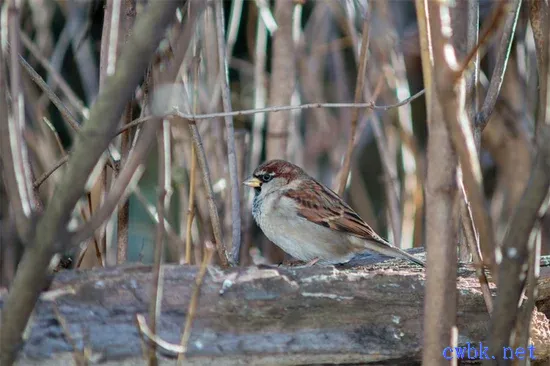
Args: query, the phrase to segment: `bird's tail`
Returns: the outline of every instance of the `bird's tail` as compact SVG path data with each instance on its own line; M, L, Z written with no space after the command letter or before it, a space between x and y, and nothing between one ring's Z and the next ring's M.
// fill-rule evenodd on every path
M398 248L393 247L400 255L401 257L417 264L423 267L426 267L425 262L406 252Z
M381 254L392 257L396 257L406 259L419 265L425 268L425 262L406 252L392 245L382 239L379 241L375 241L371 240L367 241L367 246L366 244L367 249L368 249Z

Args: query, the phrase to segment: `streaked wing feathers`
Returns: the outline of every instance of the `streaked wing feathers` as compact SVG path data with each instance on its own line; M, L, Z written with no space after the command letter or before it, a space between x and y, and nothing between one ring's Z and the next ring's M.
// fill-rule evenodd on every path
M376 234L370 226L361 219L353 209L349 206L334 192L313 180L311 180L296 189L285 191L286 196L295 200L298 204L298 214L310 221L337 231L345 232L363 238L382 242L386 242Z

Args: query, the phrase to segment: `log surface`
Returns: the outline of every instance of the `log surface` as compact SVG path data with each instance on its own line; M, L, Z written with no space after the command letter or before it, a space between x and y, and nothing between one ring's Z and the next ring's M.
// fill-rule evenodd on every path
M424 287L424 269L394 260L381 263L351 268L341 267L319 267L240 268L223 271L211 266L205 277L189 343L188 364L213 365L267 364L276 365L336 363L351 364L418 364L420 360ZM126 266L86 271L67 271L57 274L50 290L42 295L35 312L31 329L18 361L20 365L48 365L73 364L73 350L86 351L90 363L121 365L143 364L141 339L136 324L136 314L147 314L152 277L150 266ZM170 343L179 344L197 269L193 266L166 265L164 271L164 288L161 320L157 327L159 336ZM459 344L484 342L488 329L488 316L473 270L461 268L457 285L459 292L458 316ZM541 336L535 342L537 358L550 355L550 331L547 318L539 312L540 323L536 330ZM537 306L542 311L550 311L550 268L542 267ZM174 355L161 350L159 363L174 364ZM5 291L0 297L0 307L6 295Z

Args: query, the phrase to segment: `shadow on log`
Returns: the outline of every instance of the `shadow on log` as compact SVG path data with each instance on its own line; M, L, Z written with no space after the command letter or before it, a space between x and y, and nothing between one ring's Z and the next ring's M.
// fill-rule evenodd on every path
M266 364L275 365L336 363L345 364L419 364L421 352L422 316L424 289L424 270L397 260L356 267L261 267L238 268L225 271L210 266L204 281L189 343L187 365L223 365ZM74 364L74 346L82 353L84 349L90 363L119 365L143 364L141 339L136 324L136 313L147 314L151 281L150 266L127 266L107 269L84 271L67 271L57 274L50 291L43 293L35 311L31 330L18 361L19 365L49 365ZM161 320L158 326L160 336L169 343L179 344L197 268L193 266L166 265L164 275L164 291ZM485 340L489 319L473 269L461 267L458 282L459 297L458 314L459 344L477 343ZM550 267L542 267L537 304L538 308L532 334L537 359L547 358L550 354L550 330L548 320L550 309ZM174 364L174 355L161 350L160 364ZM0 297L0 307L5 297L5 291Z

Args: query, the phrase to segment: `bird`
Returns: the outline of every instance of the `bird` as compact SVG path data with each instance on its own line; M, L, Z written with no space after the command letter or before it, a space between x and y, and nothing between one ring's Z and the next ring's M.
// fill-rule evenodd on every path
M254 197L252 205L252 214L255 221L267 238L293 257L310 265L317 263L321 265L342 264L348 262L357 254L371 251L387 256L406 259L424 267L425 263L414 256L392 245L380 236L336 193L310 176L300 167L284 160L277 159L267 161L258 166L250 177L242 183L254 189Z

